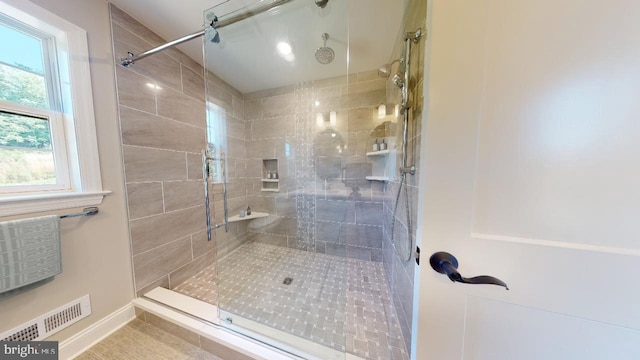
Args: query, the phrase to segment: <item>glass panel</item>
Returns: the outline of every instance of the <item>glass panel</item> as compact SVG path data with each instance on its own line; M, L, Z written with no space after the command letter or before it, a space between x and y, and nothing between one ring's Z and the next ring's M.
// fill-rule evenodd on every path
M312 2L291 1L271 10L218 29L208 31L205 52L207 76L208 127L226 131L227 195L227 205L232 221L228 234L221 228L215 231L217 258L217 302L224 325L236 331L264 335L283 347L292 347L325 359L343 359L347 350L346 319L348 276L348 266L346 236L350 230L344 220L355 217L354 203L347 201L356 187L363 186L371 192L366 180L347 180L344 175L349 159L347 144L348 109L340 95L350 83L347 73L348 27L346 2L337 2L322 14ZM220 24L264 6L267 1L226 2L204 14L209 21L217 16ZM223 221L224 195L217 191L213 196L215 224ZM209 142L222 144L219 132L210 132ZM315 54L322 54L329 64L321 64ZM245 100L238 104L228 101L235 96ZM329 25L322 18L330 13L333 18ZM325 47L323 35L326 31L329 36ZM246 215L249 206L253 214Z
M51 141L50 125L47 119L7 113L0 111L0 186L40 185L55 184L56 179L54 159Z
M196 290L187 294L218 305L221 322L227 328L256 337L283 349L324 359L345 359L348 353L369 360L408 359L408 342L403 339L404 328L410 328L410 318L400 325L396 306L412 293L407 275L412 264L395 262L389 234L395 195L398 139L402 118L396 111L398 91L391 79L401 71L399 59L403 43L400 25L404 10L392 2L376 0L370 7L357 9L358 15L350 19L350 1L291 1L265 12L257 11L271 1L242 0L226 2L204 13L207 23L215 19L224 26L207 30L205 45L208 138L209 146L224 160L225 177L213 176L219 183L212 187L213 223L224 224L224 209L228 210L230 222L228 233L221 227L215 230L216 264L189 281ZM406 238L405 213L401 211L396 232ZM374 145L384 143L388 150L372 154Z
M0 64L0 99L18 104L40 108L49 108L49 103L45 76L42 40L0 23Z

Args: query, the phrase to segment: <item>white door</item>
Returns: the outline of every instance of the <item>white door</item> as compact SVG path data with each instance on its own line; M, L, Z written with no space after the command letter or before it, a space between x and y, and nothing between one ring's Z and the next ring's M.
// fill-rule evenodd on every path
M422 192L418 230L422 256L419 277L418 319L414 333L415 359L540 360L640 359L640 0L430 0L425 93L425 116L420 182ZM429 256L439 250L456 255L462 276L492 275L508 283L510 292L498 286L457 284L429 268Z

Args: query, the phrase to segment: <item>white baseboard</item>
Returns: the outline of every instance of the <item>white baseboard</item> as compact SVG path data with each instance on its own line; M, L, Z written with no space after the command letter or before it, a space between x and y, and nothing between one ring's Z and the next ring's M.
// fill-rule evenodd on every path
M73 359L97 343L125 325L135 318L135 307L130 303L119 309L75 335L60 343L59 348L60 359L64 360Z

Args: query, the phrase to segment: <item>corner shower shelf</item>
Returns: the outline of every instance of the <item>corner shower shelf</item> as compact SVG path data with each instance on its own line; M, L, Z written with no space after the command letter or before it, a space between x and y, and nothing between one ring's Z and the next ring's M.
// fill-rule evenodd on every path
M390 179L389 177L383 176L366 176L366 180L377 181L389 181Z
M386 149L387 150L383 150L371 152L367 152L366 155L367 156L379 156L386 155L390 153L390 150Z
M258 218L268 217L269 215L268 213L254 212L251 213L253 214L242 217L238 215L233 216L228 218L228 222L230 223L235 222L247 220L250 220Z
M395 138L391 137L387 137L382 140L385 140L389 147L387 149L383 150L369 152L365 153L369 163L371 163L371 175L366 177L367 180L374 181L384 181L382 182L390 181L390 179L395 172L396 153L395 144Z
M264 192L279 192L279 189L277 188L262 188L261 191Z
M276 183L279 182L279 179L261 179L262 182Z

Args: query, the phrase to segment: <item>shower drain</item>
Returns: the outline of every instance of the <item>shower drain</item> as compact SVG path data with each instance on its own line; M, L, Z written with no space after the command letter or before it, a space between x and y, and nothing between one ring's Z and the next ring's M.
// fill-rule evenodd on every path
M293 278L288 277L284 279L283 284L286 285L290 285L292 283L293 279Z

